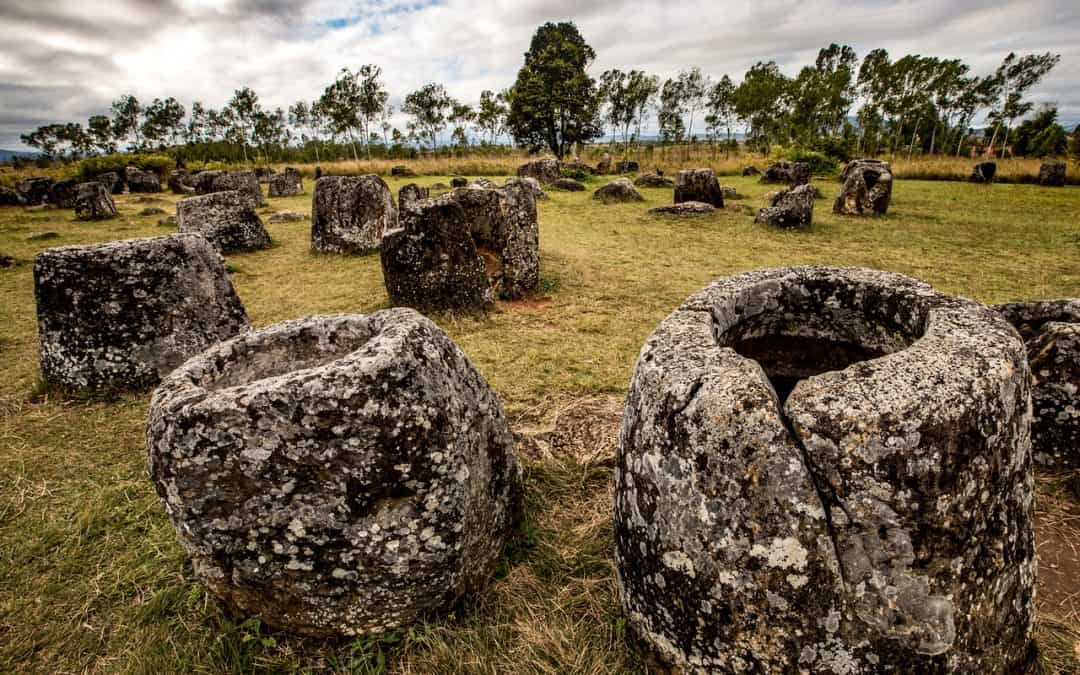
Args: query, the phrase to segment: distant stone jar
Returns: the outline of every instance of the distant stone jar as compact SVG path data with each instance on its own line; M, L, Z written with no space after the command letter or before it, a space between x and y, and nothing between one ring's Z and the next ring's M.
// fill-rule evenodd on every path
M623 177L615 180L594 191L592 198L600 201L605 204L624 202L633 202L644 201L644 199L628 178Z
M886 215L891 198L893 178L890 164L881 160L865 159L859 159L849 162L840 175L841 191L832 208L835 214L856 216L869 215Z
M684 202L700 202L712 205L717 208L724 208L724 197L717 178L713 170L709 168L700 168L698 169L686 169L680 170L676 173L674 203L678 204Z
M1066 181L1067 165L1063 162L1046 162L1041 165L1039 175L1039 184L1042 186L1059 187L1063 187Z
M618 590L631 629L657 662L678 672L831 673L1023 673L1033 657L1031 642L1036 567L1032 524L1033 486L1030 457L1030 383L1023 346L1003 318L975 302L942 294L916 279L866 269L810 266L760 270L717 280L697 293L661 323L640 352L627 399L615 471L615 537Z
M96 181L77 184L74 202L74 210L76 218L83 221L100 220L113 218L117 216L117 209L110 193L104 184Z
M157 174L153 172L143 170L133 166L129 166L125 168L124 179L131 193L156 193L161 192L160 180Z
M801 185L809 183L811 176L810 164L802 162L795 162L781 161L770 165L762 175L760 181L762 183L778 183L792 185Z
M537 179L541 185L547 185L552 183L562 177L560 162L555 159L548 158L544 159L539 159L528 162L519 166L517 172L519 177L531 177Z
M312 209L312 250L319 253L346 254L363 254L378 251L385 232L398 226L398 210L388 185L378 175L370 174L356 177L334 176L320 178L315 184Z
M430 198L430 192L429 188L420 186L414 183L410 183L401 187L398 194L398 206L399 210L403 210L413 203L422 200Z
M257 175L252 170L230 171L214 171L202 171L195 175L195 187L197 195L203 195L226 191L238 191L249 195L255 207L267 206L268 202L262 191Z
M271 238L262 221L256 212L249 194L233 190L182 199L177 204L178 231L182 233L192 232L202 234L218 250L223 253L249 252L270 247L272 243Z
M784 190L774 195L770 201L770 206L759 210L755 222L777 227L793 229L805 229L811 227L816 190L813 185L806 184Z
M993 184L996 175L997 167L996 162L989 161L977 163L974 167L971 175L969 179L970 182L982 184Z
M46 249L35 258L34 273L42 377L50 387L72 393L97 395L152 387L166 374L200 351L249 327L247 315L229 279L221 257L201 235L188 234Z
M1080 299L1008 303L994 307L1018 330L1025 341L1033 380L1032 398L1033 402L1032 446L1034 461L1042 466L1060 467L1080 467Z
M451 608L463 596L480 590L494 572L521 508L521 474L513 435L498 398L460 349L435 324L410 309L391 309L368 315L319 316L280 323L219 344L178 368L153 394L146 433L150 475L199 580L235 614L258 617L274 629L321 638L377 635Z
M302 195L304 191L302 177L299 169L288 167L282 172L272 174L268 180L268 196L277 198Z

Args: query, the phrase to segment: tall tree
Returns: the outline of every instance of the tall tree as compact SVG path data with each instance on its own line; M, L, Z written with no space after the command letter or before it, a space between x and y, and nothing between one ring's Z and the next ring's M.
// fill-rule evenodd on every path
M255 126L263 112L257 95L249 86L235 91L227 106L230 115L231 127L229 131L230 139L241 146L245 165L248 161L247 148L253 141Z
M456 102L447 92L442 84L430 83L407 95L402 106L402 111L412 116L418 134L430 140L433 152L438 146L438 136L446 127Z
M586 71L595 57L595 52L585 41L574 23L547 23L541 26L533 37L509 96L509 113L507 125L516 141L535 151L545 146L560 159L566 156L576 143L588 141L601 135L596 84Z
M999 127L1004 124L1005 132L1000 155L1004 157L1010 130L1016 119L1024 116L1032 109L1033 103L1024 100L1024 95L1046 75L1060 60L1060 56L1048 52L1041 54L1031 54L1019 57L1011 51L995 72L995 78L1000 85L1000 100L991 114L994 127L990 150L993 151Z
M87 129L93 144L94 149L103 154L108 154L116 152L116 145L111 120L106 115L94 115L89 118L87 124Z
M508 112L508 108L506 104L506 97L504 93L497 94L489 89L481 92L479 103L476 112L476 125L482 134L486 136L487 142L494 143L498 136L504 133L506 116Z
M111 111L112 115L113 136L118 141L127 141L130 137L134 137L134 143L130 146L140 150L143 144L141 133L141 119L142 108L137 98L132 95L124 95L112 103Z
M711 84L708 77L704 76L699 67L695 66L687 70L680 72L678 76L678 91L682 101L682 106L688 116L687 131L687 136L692 140L696 112L702 108L706 100Z
M732 130L737 118L735 106L735 87L729 76L724 74L718 82L710 88L706 109L705 123L713 136L718 137L721 130L726 130L725 151L725 157L729 157L732 137Z
M360 110L363 96L358 74L343 68L335 81L326 87L318 103L327 120L330 130L335 134L345 134L349 137L355 161L359 160L355 139L356 133L361 129Z
M747 137L757 145L764 155L768 155L772 144L780 139L788 113L790 102L789 90L791 81L781 73L776 63L771 62L758 62L747 71L742 81L736 89L734 98L736 113L747 124Z
M204 106L199 100L192 103L191 112L184 133L185 142L189 145L194 145L206 142L208 139L208 112Z
M684 120L686 112L685 100L679 79L666 79L660 90L657 118L658 126L661 139L665 142L679 144L682 140L686 131Z
M143 112L143 123L142 130L144 139L149 143L156 144L160 147L167 144L175 145L182 133L182 123L186 113L185 109L173 96L163 100L156 97Z
M370 139L373 126L384 116L389 96L388 92L380 80L381 68L373 64L367 64L360 67L357 74L357 81L359 93L357 115L365 148L367 158L370 159Z

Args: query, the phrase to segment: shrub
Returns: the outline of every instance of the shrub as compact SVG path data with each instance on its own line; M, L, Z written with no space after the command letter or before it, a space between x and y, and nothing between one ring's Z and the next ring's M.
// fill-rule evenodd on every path
M815 175L828 174L835 174L839 172L839 162L834 158L817 151L799 150L791 150L786 153L786 159L795 162L803 162L809 164L811 169L811 173Z
M155 172L160 178L164 178L175 165L175 161L171 156L160 154L116 154L87 158L80 161L78 172L81 180L88 180L103 173L110 172L122 173L127 166L134 166L143 170Z
M568 178L581 182L585 182L591 178L591 175L582 169L570 168L563 168L561 171L562 176Z

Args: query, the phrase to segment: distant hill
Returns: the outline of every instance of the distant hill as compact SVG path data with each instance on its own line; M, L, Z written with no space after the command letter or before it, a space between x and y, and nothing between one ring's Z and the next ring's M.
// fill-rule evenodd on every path
M32 158L37 156L37 153L30 152L3 150L5 149L0 149L0 162L8 162L15 157L26 158Z

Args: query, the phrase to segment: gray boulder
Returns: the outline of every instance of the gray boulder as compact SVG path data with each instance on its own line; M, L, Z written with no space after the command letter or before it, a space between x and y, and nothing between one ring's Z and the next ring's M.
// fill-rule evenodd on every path
M809 163L781 161L770 165L762 175L760 182L765 184L776 183L792 185L803 185L810 181L811 175Z
M549 195L544 191L538 180L531 177L516 178L510 177L504 183L504 187L515 187L520 186L531 194L536 201L541 201L550 199Z
M0 186L0 207L5 206L25 206L25 201L21 195L16 191L12 189Z
M615 473L615 539L618 588L629 626L658 663L682 672L786 672L1024 673L1030 664L1036 566L1033 531L1029 374L1022 344L1006 321L978 303L942 294L924 283L898 275L854 268L808 266L761 270L718 280L695 294L658 326L641 351L627 397Z
M1067 165L1063 162L1043 162L1040 167L1039 177L1038 181L1041 186L1063 187L1066 181Z
M299 212L288 210L273 213L268 217L267 222L271 224L298 222L306 220L307 216L304 214Z
M230 281L221 257L202 236L192 234L117 241L94 245L57 247L45 250L35 258L34 273L42 377L49 386L69 392L94 395L148 388L189 358L216 343L248 328L247 315Z
M124 178L130 193L157 193L161 192L160 180L157 174L149 171L145 171L133 166L125 167Z
M468 186L468 179L464 177L452 177L450 183L451 188L462 188Z
M639 164L635 161L620 161L615 164L615 173L621 174L626 173L635 173L639 171Z
M416 175L414 171L407 166L403 165L396 165L391 168L391 175L395 177L412 177Z
M73 205L76 218L83 221L100 220L113 218L117 216L117 210L113 199L109 191L104 184L96 181L78 184Z
M253 206L250 194L238 191L225 191L182 199L177 204L178 233L200 233L222 254L248 252L268 248L271 244L271 238Z
M634 185L639 187L654 188L669 188L674 187L674 182L669 178L656 174L642 174L634 181Z
M268 180L268 191L269 197L285 197L302 195L304 192L302 176L298 169L291 167L287 167L283 172L272 174Z
M993 183L996 175L997 166L995 162L989 161L977 163L974 167L971 175L968 180L973 183L988 184Z
M628 178L620 178L603 186L595 191L592 198L601 201L605 204L621 202L644 201L644 199L635 188Z
M188 173L186 169L175 169L170 172L167 182L167 186L173 194L184 195L192 195L196 193L195 186L195 179L193 175Z
M778 227L791 228L809 228L812 224L812 218L816 188L810 185L800 185L777 193L770 199L770 206L759 210L756 222Z
M716 176L713 170L708 168L678 170L676 174L674 200L676 204L683 202L693 201L706 203L718 208L723 208L724 204L722 192Z
M489 179L480 177L471 182L468 187L472 187L486 189L492 189L497 188L500 186L493 181Z
M315 183L312 211L312 250L321 253L348 254L362 254L378 251L384 232L398 227L398 212L391 191L382 178L374 174L356 177L334 176L321 178Z
M702 202L692 201L685 201L673 205L669 205L653 208L648 211L651 213L661 215L690 216L713 213L717 210L713 205Z
M275 173L271 167L267 166L253 168L253 171L259 184L268 184Z
M752 176L757 176L761 174L760 170L753 166L749 166L743 169L742 175L745 177Z
M198 579L236 615L260 617L271 628L319 638L378 635L448 610L464 597L481 591L495 572L521 509L522 479L514 439L498 397L460 349L431 321L409 309L390 309L367 315L334 315L293 320L242 335L214 347L185 364L157 387L151 402L146 433L150 475Z
M33 177L25 179L19 181L16 188L26 206L36 206L43 205L48 203L50 194L55 181L51 178L45 177Z
M840 178L842 184L840 194L834 203L833 212L837 214L857 216L868 215L883 215L887 212L891 197L893 178L890 165L885 161L868 159L859 159L850 161L843 169Z
M551 184L552 188L564 191L575 192L586 191L586 186L582 183L570 178L560 178Z
M740 199L737 190L734 186L728 186L720 185L720 191L723 199L728 200L733 200Z
M519 177L531 177L537 179L541 185L548 185L562 177L562 171L560 163L557 159L545 158L531 161L519 166L517 172Z
M414 202L430 198L430 192L429 188L420 186L414 183L411 183L404 186L399 190L398 197L398 208L401 210L407 209Z
M1080 299L1010 303L993 307L1018 329L1025 342L1033 381L1032 395L1034 415L1031 431L1034 461L1043 466L1080 468Z
M123 177L117 172L106 172L96 176L93 180L100 182L109 190L110 194L115 195L122 194L127 190L127 186L124 181Z
M215 171L204 171L196 174L196 194L204 195L227 191L239 191L248 194L257 208L268 205L255 172L249 170L235 171Z
M476 246L465 211L452 193L435 199L417 202L401 212L401 227L389 230L383 235L380 255L385 286L392 304L426 310L482 308L494 304L494 293L486 272L485 263ZM484 189L474 192L487 193Z

